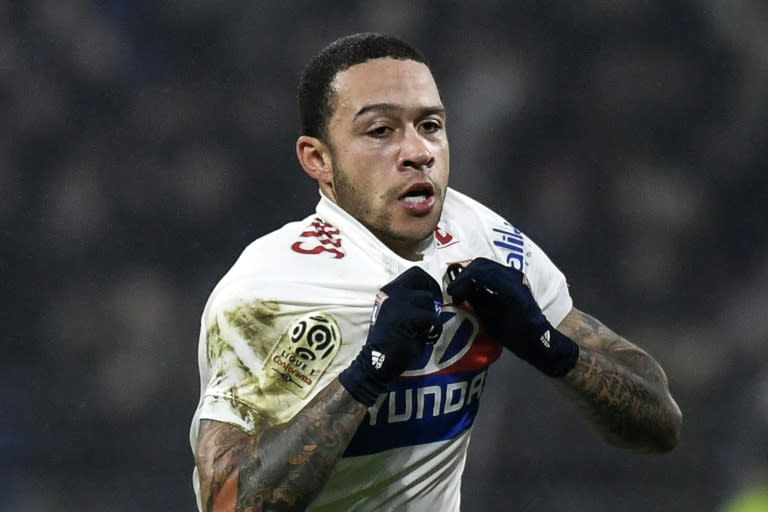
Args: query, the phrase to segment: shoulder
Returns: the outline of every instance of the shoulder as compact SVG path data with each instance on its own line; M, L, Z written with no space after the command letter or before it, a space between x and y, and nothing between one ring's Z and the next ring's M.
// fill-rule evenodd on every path
M343 239L338 229L324 220L315 213L301 220L289 223L255 240L246 247L236 261L215 287L209 298L206 310L217 310L243 301L264 300L275 301L285 304L299 303L307 305L311 303L323 304L331 300L338 302L341 297L350 297L350 276L365 276L369 274L364 268L368 263L358 253L348 239Z
M500 214L479 201L450 188L446 200L442 222L448 232L455 234L468 242L468 249L474 253L473 257L482 256L494 259L523 271L540 256L545 256L544 251L523 231Z
M447 195L442 221L445 230L456 240L461 241L448 248L445 252L453 251L449 259L455 260L470 259L481 256L489 258L519 270L525 274L531 286L534 296L554 323L559 322L571 308L572 304L568 290L566 278L541 247L520 229L508 221L504 217L478 201L457 191L450 189Z
M517 230L507 219L489 207L477 200L454 189L449 189L447 193L442 220L446 227L474 239L481 238L487 240L492 240L499 229L506 230Z
M522 269L524 261L525 245L530 242L521 231L502 216L484 204L468 196L453 189L449 189L446 199L440 227L450 234L453 239L457 241L456 245L463 245L462 250L470 253L471 257L481 256L490 258Z
M458 222L463 222L480 219L491 220L503 220L503 218L489 207L477 200L453 188L448 188L445 201L444 218Z
M338 230L314 214L299 221L291 222L255 240L246 247L222 280L226 281L259 278L268 280L278 278L283 282L303 281L307 275L314 275L318 268L331 262L344 260L346 255L345 250L341 243Z

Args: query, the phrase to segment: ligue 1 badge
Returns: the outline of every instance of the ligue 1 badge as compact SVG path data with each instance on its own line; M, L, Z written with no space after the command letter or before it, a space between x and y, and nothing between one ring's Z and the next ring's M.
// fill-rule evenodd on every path
M306 398L315 386L338 352L341 346L341 331L336 321L328 313L320 311L307 314L289 326L279 339L265 361L265 374L277 384L302 398Z

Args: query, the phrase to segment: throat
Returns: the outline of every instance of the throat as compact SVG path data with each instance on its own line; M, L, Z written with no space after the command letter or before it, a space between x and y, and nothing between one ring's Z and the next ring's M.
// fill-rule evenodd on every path
M382 236L379 234L374 233L387 247L399 256L410 261L423 261L425 253L431 245L433 241L433 234L424 239L419 241L405 240L397 238Z

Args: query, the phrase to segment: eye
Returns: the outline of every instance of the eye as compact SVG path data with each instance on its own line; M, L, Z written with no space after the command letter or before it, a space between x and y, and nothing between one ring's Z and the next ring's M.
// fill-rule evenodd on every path
M381 125L383 126L378 126L368 131L366 135L376 138L382 138L388 135L392 130L390 127Z
M442 129L442 125L439 121L430 119L423 122L420 126L421 130L427 133L434 133L439 131Z

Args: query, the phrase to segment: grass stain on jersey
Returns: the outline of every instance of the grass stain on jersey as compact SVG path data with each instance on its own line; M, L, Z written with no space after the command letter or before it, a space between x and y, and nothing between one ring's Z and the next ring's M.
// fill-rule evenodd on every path
M232 388L232 396L230 400L230 404L237 414L241 418L249 425L251 432L256 432L275 425L275 421L266 413L257 407L257 403L262 403L262 399L254 401L253 391L257 391L256 395L262 395L261 390L258 386L258 380L251 386L246 386L249 390L248 396L241 396L237 388Z
M291 407L300 405L279 383L271 379L264 379L261 372L251 370L237 354L232 344L232 340L227 339L227 328L223 334L218 322L207 330L207 351L208 361L213 373L212 386L228 386L226 391L219 398L227 401L231 410L243 420L253 433L287 420L287 415L293 414ZM255 300L224 311L221 314L225 323L236 331L238 336L247 342L257 359L265 360L280 336L282 328L278 324L278 317L281 313L281 305L275 301Z
M274 329L275 320L280 311L280 304L275 301L267 301L257 300L251 303L241 306L229 311L224 312L225 319L238 330L254 349L256 355L262 359L266 357L271 347L271 341L277 337L273 333L269 333Z
M217 323L207 330L206 337L206 351L209 365L213 360L214 361L220 358L227 344L221 335L220 329Z

